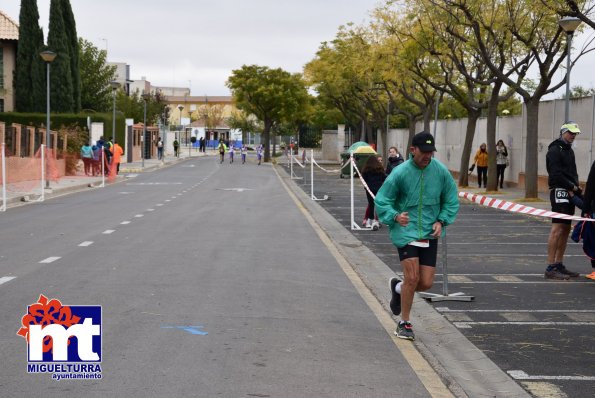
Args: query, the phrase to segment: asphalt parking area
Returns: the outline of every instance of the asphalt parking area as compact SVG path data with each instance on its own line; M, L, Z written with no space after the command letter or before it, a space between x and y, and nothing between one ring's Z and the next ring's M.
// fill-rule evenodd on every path
M475 298L472 302L445 301L432 303L435 308L493 361L534 396L561 397L578 397L593 396L595 385L595 282L582 276L591 272L590 262L583 254L580 245L569 242L565 259L566 267L582 274L579 278L558 282L545 280L543 276L546 263L547 240L550 228L549 220L515 214L483 207L462 200L457 221L447 229L448 283L450 293L462 292ZM328 195L330 199L318 203L346 228L350 229L351 218L350 197L350 179L340 179L337 173L327 173L316 168L314 178L314 195L319 198ZM387 228L383 227L379 231L357 230L351 232L395 272L400 272L397 251L388 238ZM356 178L354 182L355 222L361 225L367 203L361 183ZM293 181L310 195L310 169L302 170L294 164L294 175L304 178ZM441 246L436 280L431 292L441 294L443 279L441 264ZM329 170L339 166L323 166Z

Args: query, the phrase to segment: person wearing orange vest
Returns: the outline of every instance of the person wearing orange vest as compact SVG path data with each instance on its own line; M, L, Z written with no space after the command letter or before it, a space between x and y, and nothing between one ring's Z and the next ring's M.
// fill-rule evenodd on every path
M483 181L483 186L487 188L487 180L488 160L488 156L486 144L482 143L479 150L477 152L474 159L474 163L477 167L478 179L478 184L481 189L482 186L482 179Z
M120 163L121 161L121 157L124 153L122 147L118 144L116 140L114 140L110 150L112 153L112 167L115 165L116 174L119 174Z

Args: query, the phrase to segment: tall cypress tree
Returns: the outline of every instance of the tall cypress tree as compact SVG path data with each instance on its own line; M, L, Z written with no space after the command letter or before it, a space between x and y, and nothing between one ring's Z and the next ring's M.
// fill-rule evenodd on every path
M81 108L81 80L80 71L79 50L79 46L75 19L70 2L69 0L62 0L62 12L68 44L70 60L70 65L73 88L74 111L79 112Z
M20 112L29 112L42 111L45 104L45 96L43 90L45 79L43 64L39 54L43 47L43 32L39 25L39 14L36 0L22 0L19 17L19 38L16 62L16 68L14 74L14 81L16 105L16 110Z
M74 111L74 97L70 55L68 40L62 10L62 0L51 0L50 5L48 43L48 48L52 51L56 52L57 56L51 65L51 107L52 111L57 112L69 113Z

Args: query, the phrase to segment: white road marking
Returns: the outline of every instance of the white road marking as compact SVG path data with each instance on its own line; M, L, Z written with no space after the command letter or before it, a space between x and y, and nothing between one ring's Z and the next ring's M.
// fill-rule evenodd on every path
M172 200L168 199L166 200L164 201L166 202L170 202Z
M15 276L7 276L3 277L0 277L0 285L8 282L16 278Z
M119 224L123 225L127 225L131 223L131 221L124 221Z
M137 214L133 217L138 218L144 217L144 215L142 214Z
M454 283L472 283L473 281L466 276L458 275L448 275L448 281Z
M128 183L125 185L180 185L183 183L179 182L162 182L164 183L158 182L148 182L146 183Z
M537 322L538 320L533 314L529 313L508 312L504 312L499 314L505 319L510 322Z
M114 230L106 230L102 233L105 234L111 234L116 231Z
M492 276L496 281L503 282L521 282L523 281L519 278L515 276L511 275L496 275Z
M48 264L46 263L51 263L61 258L62 257L49 257L45 259L39 262L39 263L43 263Z
M495 281L478 281L464 282L452 281L449 274L449 282L460 284L553 284L557 283L560 284L562 283L566 285L575 284L587 284L592 283L585 279L584 281L570 281L570 280L554 282L546 280L540 281L522 281L518 282L510 281L503 282L494 280ZM435 284L442 284L442 281L436 281Z
M159 207L162 206L164 205L161 203L155 205Z
M85 247L89 246L93 244L93 241L85 241L81 243L77 246L81 247Z
M490 321L486 322L453 322L453 325L459 328L472 328L472 326L501 326L505 325L524 326L595 326L595 322L511 322Z
M147 210L145 211L152 212L156 209L150 208L149 209L145 209Z
M252 190L254 189L244 188L222 188L218 190L231 191L241 192L248 191Z
M512 309L502 309L498 310L494 309L451 309L447 307L435 307L436 310L440 312L473 312L480 313L499 312L497 313L504 312L508 313L517 312L526 312L530 313L534 312L549 313L570 313L568 312L577 313L595 313L595 310L546 310L530 309L526 310Z
M565 376L561 375L557 376L537 375L529 375L525 372L520 370L511 370L506 372L514 379L519 380L562 380L585 381L595 381L595 376Z
M135 193L133 192L121 191L123 192L117 192L120 194L126 195Z

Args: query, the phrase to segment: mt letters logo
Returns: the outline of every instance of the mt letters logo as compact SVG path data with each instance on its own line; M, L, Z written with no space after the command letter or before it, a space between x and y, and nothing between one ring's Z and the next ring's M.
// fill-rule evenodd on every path
M101 306L65 306L57 299L49 299L41 294L37 302L29 305L26 313L22 318L22 325L16 334L26 339L27 343L27 373L44 373L51 374L53 380L70 379L101 379L101 356L102 344L101 327L102 317Z

